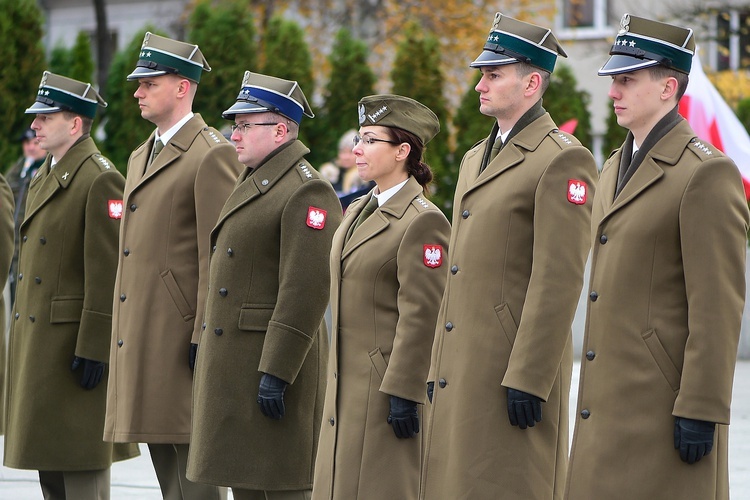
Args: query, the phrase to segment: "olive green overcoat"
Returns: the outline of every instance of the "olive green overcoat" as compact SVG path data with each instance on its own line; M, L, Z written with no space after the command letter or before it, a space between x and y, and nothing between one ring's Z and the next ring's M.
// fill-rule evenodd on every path
M193 401L193 431L186 477L192 481L255 490L299 490L312 488L314 463L325 390L325 373L328 356L328 340L323 316L328 303L330 282L329 259L332 237L342 218L341 206L331 185L303 157L310 151L297 139L279 148L251 173L248 168L225 204L211 237L212 253L205 319L206 327L198 350ZM256 401L262 373L269 373L287 382L284 397L286 412L282 420L273 420L263 415Z
M566 497L570 500L680 499L728 500L728 430L732 385L745 296L745 267L748 212L740 175L734 163L713 147L696 139L688 123L683 120L654 145L619 195L614 199L621 154L617 152L605 163L594 202L592 217L592 259L588 305L575 427ZM717 422L713 451L692 466L681 461L673 441L674 416Z
M416 499L418 495L424 431L409 439L398 439L388 421L390 394L422 404L426 399L426 383L436 319L448 270L448 247L450 224L441 211L424 197L422 186L411 176L405 185L381 206L347 239L347 233L372 195L367 195L348 208L345 218L334 237L331 255L331 297L333 328L325 402L312 496L314 500L333 499Z
M12 189L4 177L0 173L0 276L5 276L3 270L10 267L14 252L14 199ZM7 322L6 313L6 306L4 294L0 292L0 435L4 434L5 406L5 390L6 356L7 352L5 330ZM1 279L3 285L0 289L4 288L5 282ZM9 228L13 228L12 232Z
M128 165L114 302L109 390L104 438L110 442L188 443L190 436L192 376L188 361L190 345L199 341L208 280L209 235L242 167L233 146L215 129L208 127L197 113L173 136L148 169L147 165L154 141L154 134L132 153Z
M573 137L559 131L546 112L510 138L484 172L478 173L487 142L481 142L464 155L455 194L449 264L450 272L438 318L429 379L435 381L435 392L427 424L428 433L421 499L436 500L521 498L553 500L562 498L568 451L568 403L572 366L571 326L582 287L584 266L590 245L590 213L597 172L592 154ZM507 409L507 387L525 391L542 399L542 422L524 430L510 424Z
M15 468L62 471L95 470L108 468L112 461L138 455L136 445L114 445L102 441L107 386L106 377L92 391L80 387L82 367L72 373L71 366L74 356L107 362L111 329L112 295L117 259L117 241L121 215L124 178L108 160L100 155L91 137L85 137L72 146L50 171L50 155L30 183L24 220L20 227L19 279L10 332L4 465Z

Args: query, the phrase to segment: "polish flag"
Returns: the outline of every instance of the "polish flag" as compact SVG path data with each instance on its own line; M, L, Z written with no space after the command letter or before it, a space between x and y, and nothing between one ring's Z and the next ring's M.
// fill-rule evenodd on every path
M696 51L693 60L687 89L679 104L679 113L689 122L699 139L710 143L731 158L736 164L742 176L745 190L746 198L750 199L750 136L731 108L724 100L705 74Z

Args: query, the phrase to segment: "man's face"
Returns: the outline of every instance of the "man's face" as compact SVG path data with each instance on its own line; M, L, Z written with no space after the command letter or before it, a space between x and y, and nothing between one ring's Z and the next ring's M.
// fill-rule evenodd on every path
M663 115L661 111L665 105L661 97L666 85L666 78L654 80L647 68L633 72L619 74L612 76L612 81L608 95L613 100L614 110L619 125L632 131L648 133L655 124Z
M30 139L24 139L22 145L23 152L23 156L27 158L32 158L36 160L40 159L46 156L46 151L41 148L39 142L38 138L35 137Z
M279 146L275 139L279 131L277 123L279 120L277 116L269 113L251 114L238 114L235 118L236 129L232 132L231 139L234 143L239 162L251 168L257 168L263 159Z
M36 132L36 137L41 148L53 154L69 144L73 138L72 131L74 126L73 122L75 118L66 118L66 114L62 112L44 114L37 114L30 127Z
M482 77L474 88L479 94L480 110L482 114L504 120L516 118L517 113L520 108L525 87L526 79L518 75L516 64L508 64L508 65L480 67Z
M143 118L157 125L169 118L176 104L178 91L181 78L174 75L162 75L162 76L143 78L138 80L138 87L133 96L138 100L138 104Z

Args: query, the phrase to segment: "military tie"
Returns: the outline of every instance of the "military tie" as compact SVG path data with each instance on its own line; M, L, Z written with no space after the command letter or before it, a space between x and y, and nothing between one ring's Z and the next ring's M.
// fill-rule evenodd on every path
M155 140L150 160L148 165L151 166L151 165L155 159L164 147L164 143L160 140Z
M371 196L371 198L360 213L357 219L350 229L347 235L347 242L353 233L379 206L377 198L375 196Z
M496 157L503 145L502 137L498 136L495 141L492 147L490 155L489 162L491 162Z

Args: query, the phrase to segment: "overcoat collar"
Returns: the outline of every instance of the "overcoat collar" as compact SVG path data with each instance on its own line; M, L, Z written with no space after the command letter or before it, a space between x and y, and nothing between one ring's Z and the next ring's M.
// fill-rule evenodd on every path
M670 132L659 140L650 150L643 159L639 167L616 198L613 200L618 178L618 173L622 152L622 148L612 155L603 168L598 187L602 194L599 198L604 216L601 222L603 222L612 215L635 200L642 193L657 183L665 173L665 169L675 166L684 153L688 144L694 140L695 136L694 132L690 126L685 120L681 120Z
M185 123L165 146L155 159L151 167L147 169L148 161L152 151L155 137L154 131L149 138L133 155L129 169L128 176L137 175L139 180L133 190L135 190L156 176L163 170L167 168L188 151L199 134L207 125L199 114L195 114L189 121Z
M233 191L225 203L215 228L214 233L223 222L227 218L234 212L254 199L269 192L287 172L294 168L300 168L302 176L309 167L300 161L311 151L300 141L294 140L282 146L266 158L262 164L255 169L246 168L240 175Z
M401 219L414 199L423 194L423 188L411 175L405 185L383 205L381 206L357 228L348 241L343 241L343 251L341 251L342 260L348 256L351 252L387 228L390 224L390 219ZM343 230L345 235L350 227L356 220L358 216L372 195L374 189L367 195L362 197L355 205L350 207L351 216L347 217L348 224Z
M551 131L558 129L548 113L544 113L514 135L510 137L493 161L489 163L485 170L479 173L485 148L478 147L468 153L465 162L468 179L475 179L470 183L467 193L475 189L522 162L525 157L525 152L535 151ZM489 143L489 137L485 144ZM492 132L496 132L495 127Z
M54 168L50 169L51 154L48 156L29 185L29 191L27 209L24 223L29 220L50 200L60 191L68 188L80 168L87 159L99 152L91 136L86 135L79 139L56 164Z

